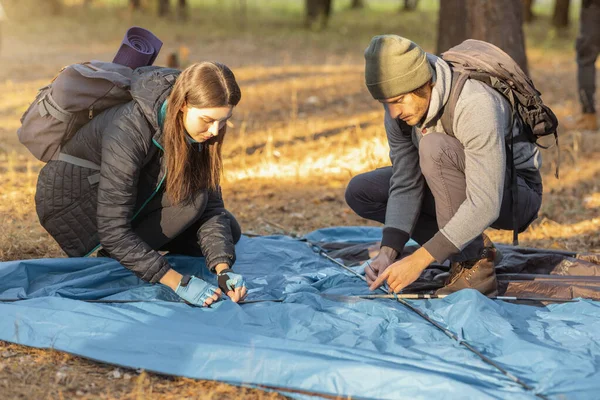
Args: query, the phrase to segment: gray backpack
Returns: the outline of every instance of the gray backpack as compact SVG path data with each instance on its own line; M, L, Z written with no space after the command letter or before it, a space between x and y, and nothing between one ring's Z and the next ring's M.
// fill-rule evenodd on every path
M509 55L496 46L487 42L469 39L441 54L441 56L450 66L452 70L452 83L450 95L441 117L441 122L446 133L454 137L453 124L455 108L465 82L470 79L482 82L499 92L507 99L511 106L514 117L518 117L523 123L523 132L517 137L511 136L511 141L507 145L510 155L507 160L510 166L511 190L512 194L511 199L513 234L513 244L518 246L518 238L519 228L517 220L518 200L518 192L513 152L515 141L530 141L543 148L547 148L537 143L539 138L548 135L554 135L558 152L558 137L557 133L558 121L552 110L541 101L541 94L535 87L532 81ZM557 162L556 176L558 179L559 162Z
M116 105L125 103L132 100L130 89L133 70L125 66L108 62L93 61L84 63L71 65L63 68L50 84L40 89L35 100L21 118L22 126L16 131L20 141L38 159L45 162L58 158L61 146L73 136L79 129L102 111Z
M509 55L494 45L483 41L469 39L443 53L442 57L450 66L453 72L451 93L443 114L441 120L444 129L448 134L453 135L452 128L455 107L463 87L467 79L473 79L483 82L503 95L509 102L515 115L519 116L523 123L525 139L535 143L540 137L553 134L558 145L558 139L557 132L558 120L550 108L545 105L541 99L541 94L535 87L532 81Z

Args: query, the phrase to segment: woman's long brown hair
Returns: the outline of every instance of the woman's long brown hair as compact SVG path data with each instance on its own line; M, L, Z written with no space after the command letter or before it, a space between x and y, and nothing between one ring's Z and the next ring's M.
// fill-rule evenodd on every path
M226 125L221 129L218 135L203 143L201 152L194 148L188 143L184 126L182 109L184 105L196 108L206 108L236 106L241 98L241 92L232 71L225 65L214 62L203 62L192 65L183 71L177 79L169 96L163 131L163 141L167 169L166 188L167 195L173 204L178 204L192 201L201 190L215 190L219 187L222 170L222 160L221 151L226 129Z

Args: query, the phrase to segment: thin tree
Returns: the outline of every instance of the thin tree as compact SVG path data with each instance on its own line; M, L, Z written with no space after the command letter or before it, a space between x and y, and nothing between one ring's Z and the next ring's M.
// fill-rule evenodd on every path
M554 10L552 21L553 26L559 28L563 28L568 27L569 23L570 0L556 0Z
M404 4L402 8L401 7L401 11L415 11L417 8L419 0L404 0ZM442 3L444 2L443 0Z
M134 10L140 10L141 8L141 0L129 0L129 9L133 11Z
M178 0L177 16L180 21L187 21L189 17L189 11L186 0Z
M364 8L365 4L364 0L352 0L350 8L353 9L360 9Z
M311 28L316 21L320 20L320 28L323 29L327 26L332 9L333 5L333 0L305 0L305 28Z
M170 7L169 0L158 0L158 16L160 17L164 17L170 14Z
M523 9L522 0L487 1L475 0L443 0L440 9L438 40L438 52L442 52L468 38L483 40L494 44L502 49L512 57L527 74L527 60L525 50L525 41L522 27L523 19ZM449 10L447 6L455 6L455 10ZM464 30L459 26L464 24Z

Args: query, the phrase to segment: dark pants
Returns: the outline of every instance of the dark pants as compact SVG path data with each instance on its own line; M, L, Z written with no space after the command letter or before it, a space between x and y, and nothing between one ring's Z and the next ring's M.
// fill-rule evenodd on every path
M193 256L203 256L198 241L198 233L208 202L208 196L207 192L201 192L194 201L188 204L173 205L164 191L161 191L146 205L132 223L132 227L137 235L154 249ZM241 228L234 216L228 210L223 209L229 219L234 243L238 242L241 236Z
M576 42L576 47L578 70L578 89L583 113L595 113L595 104L594 99L596 87L596 78L595 63L597 58L600 53L600 0L583 0L580 17L580 30Z
M423 201L417 223L411 237L421 245L433 237L452 217L466 198L465 159L464 148L457 139L441 133L430 133L420 141L420 168L426 182ZM392 173L392 167L385 167L356 176L350 182L346 190L346 202L358 215L364 218L384 223ZM517 179L518 191L518 204L517 211L519 230L523 231L537 216L542 201L542 186L528 183L518 175ZM499 217L491 226L498 229L512 230L511 191L510 174L507 170L502 202ZM461 253L451 258L452 261L463 261L477 258L483 247L483 240L481 234L464 248ZM424 157L423 154L442 154L438 157Z

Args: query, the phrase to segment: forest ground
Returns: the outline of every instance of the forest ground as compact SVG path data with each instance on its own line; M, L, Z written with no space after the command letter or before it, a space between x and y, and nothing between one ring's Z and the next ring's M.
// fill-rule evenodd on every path
M18 120L36 94L64 65L92 59L111 60L128 26L137 25L149 28L166 42L156 64L164 65L167 54L184 44L190 51L190 61L218 60L232 67L243 91L243 100L234 112L233 128L228 131L224 150L226 171L223 192L227 208L238 218L245 232L264 234L278 233L271 221L298 235L320 228L341 225L377 225L356 216L344 202L344 189L352 175L390 164L380 105L371 99L363 83L363 51L373 34L396 33L408 37L433 53L437 20L436 0L422 0L418 12L399 14L397 2L379 0L364 10L348 10L348 1L339 1L327 31L303 31L300 4L279 0L249 1L247 18L242 19L235 2L193 1L192 18L185 25L172 19L159 20L147 13L131 13L117 0L97 0L88 12L76 5L65 10L63 16L50 16L32 0L2 1L10 18L4 25L0 58L0 261L47 257L64 257L64 253L38 223L33 200L37 175L43 164L34 159L18 142L15 132L20 124ZM574 48L577 20L567 29L558 31L550 27L548 8L535 9L540 17L526 29L527 52L532 76L546 103L555 111L561 121L561 179L555 180L556 150L543 151L544 202L538 220L519 237L524 246L600 252L600 143L597 132L583 132L564 128L578 113ZM3 398L90 398L113 399L237 398L272 399L282 395L223 384L121 369L52 350L39 350L0 341L0 390ZM511 233L489 230L494 241L510 243Z

